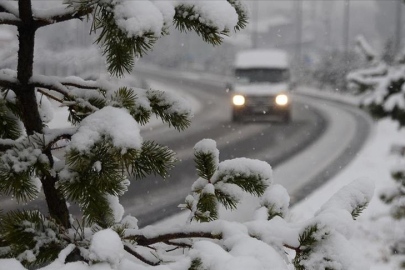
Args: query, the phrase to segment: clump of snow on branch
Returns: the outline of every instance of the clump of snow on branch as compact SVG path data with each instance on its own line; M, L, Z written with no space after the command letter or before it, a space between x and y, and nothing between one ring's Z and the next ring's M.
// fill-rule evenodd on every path
M358 49L361 53L365 55L368 61L371 61L376 60L377 56L377 54L372 47L363 36L358 36L356 40L356 49Z
M119 222L121 221L125 211L123 206L119 203L119 199L117 196L113 196L108 194L107 196L106 194L107 200L108 202L113 214L115 222Z
M182 0L175 2L163 4L159 2L145 1L119 1L114 10L114 15L118 26L130 36L136 37L141 36L146 33L151 32L156 36L160 36L161 32L165 25L173 20L175 13L175 5L182 5L187 8L192 8L195 14L193 19L197 20L201 23L217 28L220 32L226 30L231 30L238 24L238 15L229 2L225 0L221 0L213 2L209 1L196 1ZM184 12L183 16L189 15Z
M370 201L373 196L374 190L374 184L371 180L367 179L359 179L341 189L322 206L318 213L324 212L333 209L342 209L351 212L359 205L366 205Z
M221 31L226 30L230 30L234 28L238 21L238 16L234 8L230 5L228 1L224 0L215 1L215 2L210 1L182 0L178 2L186 7L193 7L196 14L196 17L200 22L219 29ZM185 17L188 14L184 14Z
M226 182L232 178L227 175L235 175L235 177L243 176L248 178L251 177L258 177L263 184L268 185L272 183L272 169L270 165L266 162L262 161L249 159L245 158L235 158L237 159L228 160L224 161L219 164L218 169L210 182L215 183L220 180Z
M90 251L90 259L96 261L107 262L111 264L114 268L118 266L120 262L124 255L124 248L121 239L118 234L111 229L106 229L97 232L93 235L89 251Z
M203 139L194 146L194 151L196 152L200 152L206 154L212 154L214 158L216 167L219 163L219 151L217 148L216 142L214 140L210 139Z
M382 60L373 50L363 37L358 40L358 46L359 50L363 55L367 62L365 67L351 72L347 77L349 88L358 93L364 94L362 104L375 118L391 117L393 120L398 121L401 126L405 126L405 92L404 83L405 65L401 58L389 65Z
M268 219L269 210L274 215L282 216L280 217L286 217L290 201L290 198L286 189L282 186L278 184L274 184L268 188L261 198L260 205L261 203L262 208L258 209L256 215L257 219L261 219L261 217L265 216L265 219Z
M111 138L113 145L118 148L127 149L140 149L142 142L142 138L140 135L140 130L138 124L129 113L123 109L111 107L106 107L89 116L82 121L76 134L73 135L71 143L69 147L82 151L87 151L104 136Z
M160 36L164 23L164 18L161 10L156 7L153 2L149 1L121 1L114 7L114 14L117 24L121 29L127 33L129 37L133 37L142 36L144 33L151 32L155 34L153 35ZM165 12L167 16L171 12Z

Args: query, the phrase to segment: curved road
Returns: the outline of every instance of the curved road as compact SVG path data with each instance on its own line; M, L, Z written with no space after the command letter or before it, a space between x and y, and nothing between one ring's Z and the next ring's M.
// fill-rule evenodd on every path
M171 176L165 180L152 176L139 181L132 181L129 191L120 199L127 212L138 218L141 226L150 224L180 211L176 205L184 202L184 198L189 194L192 183L197 179L193 159L193 145L203 138L211 138L217 141L221 160L239 157L257 158L269 162L275 170L275 179L287 188L294 202L303 198L347 164L360 149L370 131L370 123L367 116L351 106L294 94L293 101L293 122L287 125L280 123L268 122L256 120L237 124L230 122L230 96L225 90L221 83L188 79L183 80L160 73L142 71L142 75L156 84L187 92L199 100L202 104L201 112L194 117L192 124L186 131L179 132L164 126L143 132L144 140L154 140L169 147L177 152L180 161L171 172ZM302 156L297 160L292 157Z

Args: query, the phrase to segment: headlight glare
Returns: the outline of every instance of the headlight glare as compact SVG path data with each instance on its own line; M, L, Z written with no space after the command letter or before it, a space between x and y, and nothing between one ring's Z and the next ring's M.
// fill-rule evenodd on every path
M241 106L245 104L245 97L241 95L237 95L233 96L233 104L237 106Z
M275 101L277 105L284 106L288 104L289 100L287 95L283 94L279 94L278 96L277 94Z

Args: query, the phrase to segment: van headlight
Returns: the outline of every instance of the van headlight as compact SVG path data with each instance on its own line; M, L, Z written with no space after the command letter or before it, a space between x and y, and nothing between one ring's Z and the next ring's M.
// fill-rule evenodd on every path
M242 95L234 95L233 98L233 104L237 106L241 106L245 104L245 97Z
M280 94L276 96L275 100L276 104L280 106L284 106L288 104L289 100L287 95L284 94Z

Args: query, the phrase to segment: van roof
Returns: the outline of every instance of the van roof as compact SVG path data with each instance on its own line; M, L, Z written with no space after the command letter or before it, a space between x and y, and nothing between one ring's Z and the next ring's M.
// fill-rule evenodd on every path
M289 66L288 61L288 57L286 52L281 50L249 50L247 51L242 51L237 54L235 64L235 68L288 68Z

